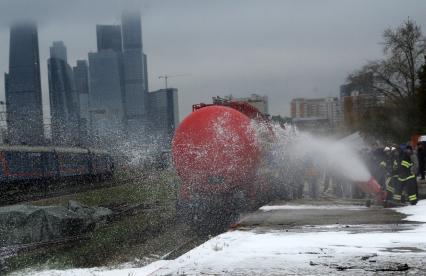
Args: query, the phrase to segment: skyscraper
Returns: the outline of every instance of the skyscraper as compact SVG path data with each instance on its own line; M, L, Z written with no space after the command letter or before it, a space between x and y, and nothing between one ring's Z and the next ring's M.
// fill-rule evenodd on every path
M77 145L80 143L79 138L79 98L76 90L73 72L71 68L66 61L66 48L62 41L58 42L54 42L52 47L50 49L51 56L48 61L49 96L50 100L52 137L53 143L59 145Z
M44 139L43 132L43 120L39 56L37 27L35 23L31 22L21 22L11 26L10 33L9 74L5 74L5 85L7 109L7 119L9 135L9 142L17 144L38 144L42 143Z
M89 111L90 131L95 143L99 144L98 140L108 145L125 137L132 141L141 142L140 138L145 136L145 130L148 126L148 114L146 106L148 100L147 63L142 47L141 19L139 12L123 13L122 20L122 26L112 25L97 25L97 53L89 53L90 91L89 96Z
M144 83L145 95L147 95L149 91L148 74L147 58L146 54L143 55L144 67Z
M51 47L50 48L50 57L52 58L56 58L61 59L66 62L67 62L67 51L63 41L54 41Z
M90 89L88 114L90 123L89 129L92 142L97 144L103 143L107 148L121 140L125 132L125 109L123 105L124 99L123 59L122 56L122 46L121 25L97 25L96 27L98 52L94 53L89 53L89 72L90 78L89 85Z
M126 113L127 132L132 139L134 138L138 139L144 135L144 130L147 124L147 110L148 90L146 58L143 52L142 40L141 23L140 13L136 12L127 12L122 15L123 56L124 82L125 91L124 100L124 105Z
M152 124L150 130L154 139L157 144L162 145L167 147L169 146L175 130L177 128L179 121L178 98L178 90L174 88L169 88L165 89L160 89L160 90L148 93L149 97L149 116L151 124Z
M80 142L84 145L86 145L88 141L89 113L89 71L88 66L86 60L77 60L77 63L75 67L73 67L74 78L77 92L79 97L80 107Z
M121 54L109 49L94 53L89 53L89 64L90 86L89 101L90 105L89 110L91 138L95 139L92 142L99 145L101 143L108 147L112 144L121 142L125 128L123 100L122 78L121 65Z
M97 46L98 52L103 50L107 50L110 49L117 52L121 52L122 50L122 45L121 26L119 25L97 25L96 27L97 39Z

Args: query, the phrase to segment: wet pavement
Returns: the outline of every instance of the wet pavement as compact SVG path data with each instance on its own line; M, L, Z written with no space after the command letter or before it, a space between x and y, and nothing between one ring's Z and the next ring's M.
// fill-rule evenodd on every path
M426 214L426 201L419 202L418 206L403 207L399 209L385 209L379 206L365 207L362 201L352 201L325 199L317 201L302 201L289 203L275 202L252 213L243 215L235 229L214 238L176 259L165 264L148 275L307 275L426 275L426 226L422 222L425 218L417 214Z
M289 204L282 202L276 202L272 203L268 206L262 207L257 211L242 216L238 224L241 227L265 227L278 228L284 226L288 227L312 225L351 225L370 224L391 225L393 226L410 223L403 220L407 216L391 209L386 209L379 206L365 207L362 200L357 201L351 200L351 201L325 199L321 200L311 201L306 200L294 201Z
M327 199L327 197L317 201L307 200L289 202L275 202L261 208L257 211L243 215L234 229L210 239L199 246L172 260L160 260L141 268L129 268L118 270L112 270L97 268L84 270L50 271L35 275L130 275L134 276L145 275L426 275L426 211L426 200L419 201L418 205L391 209L385 209L379 206L365 207L363 201Z

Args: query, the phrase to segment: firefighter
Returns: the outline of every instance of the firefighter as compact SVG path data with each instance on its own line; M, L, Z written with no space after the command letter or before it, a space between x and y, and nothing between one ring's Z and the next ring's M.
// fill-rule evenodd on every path
M382 188L382 190L385 190L386 188L387 167L387 163L388 155L390 155L390 147L386 146L381 153L377 154L376 160L379 162L379 166L378 166L376 175L376 179Z
M408 198L408 200L411 205L415 205L417 202L417 181L415 173L413 172L415 169L415 160L412 160L412 150L411 146L407 146L402 154L401 159L399 166L399 171L398 180L400 185L400 189L405 192L405 193ZM402 197L401 201L405 201Z
M387 196L386 200L389 201L393 200L397 202L401 202L401 190L399 186L398 178L399 162L399 152L395 146L391 146L389 151L387 152L388 158L386 164L387 171L386 186Z

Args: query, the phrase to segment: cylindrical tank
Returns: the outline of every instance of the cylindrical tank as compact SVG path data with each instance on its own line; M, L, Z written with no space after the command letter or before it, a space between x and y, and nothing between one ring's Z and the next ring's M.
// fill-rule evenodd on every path
M249 118L242 113L230 107L214 105L198 109L186 117L177 129L172 144L172 150L174 166L183 183L184 188L198 194L221 193L231 192L237 186L246 184L254 177L259 160L259 148L256 137L256 132Z

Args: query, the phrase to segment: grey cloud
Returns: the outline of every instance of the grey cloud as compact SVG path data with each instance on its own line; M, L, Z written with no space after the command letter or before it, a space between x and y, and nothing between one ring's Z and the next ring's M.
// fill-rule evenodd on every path
M294 97L332 96L338 94L339 85L343 83L347 74L361 66L365 61L378 58L382 55L380 43L382 31L387 27L398 25L409 16L426 28L426 1L420 0L286 0L149 0L145 1L91 0L0 0L0 71L6 73L8 64L8 26L11 21L30 15L39 22L40 53L44 96L47 100L47 88L46 62L49 46L53 40L63 40L68 48L70 63L74 64L76 59L87 58L87 53L96 49L95 24L120 23L120 14L123 9L140 9L142 13L144 48L148 56L150 85L151 91L160 88L164 85L158 76L166 73L171 74L190 73L190 76L170 79L170 84L180 89L181 117L190 112L193 103L210 101L210 96L231 94L242 96L251 93L268 94L272 113L288 115L290 99ZM3 78L0 78L0 95L3 90Z

